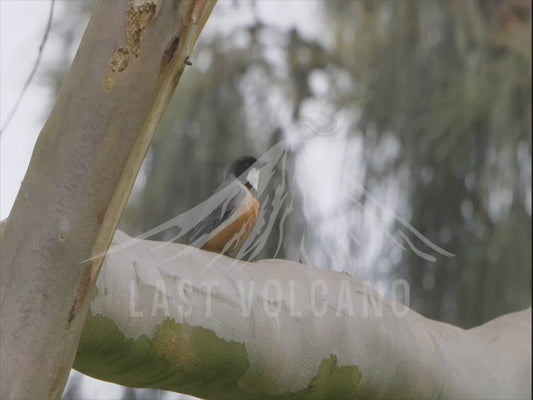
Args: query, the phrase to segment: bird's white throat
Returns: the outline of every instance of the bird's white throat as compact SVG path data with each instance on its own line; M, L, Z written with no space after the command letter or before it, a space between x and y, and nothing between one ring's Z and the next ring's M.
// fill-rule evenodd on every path
M258 184L260 171L256 168L251 168L248 173L247 176L247 180L250 185L257 191L258 189Z

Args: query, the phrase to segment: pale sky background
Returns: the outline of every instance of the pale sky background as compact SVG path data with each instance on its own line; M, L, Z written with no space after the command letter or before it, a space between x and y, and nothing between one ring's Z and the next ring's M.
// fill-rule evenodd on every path
M0 0L0 85L1 89L0 106L0 126L3 126L20 93L37 57L39 45L45 29L50 6L50 1L26 1ZM33 147L44 120L49 111L48 90L39 83L38 71L35 79L26 92L18 110L7 129L0 138L0 219L7 217L14 201L27 167ZM58 52L51 42L46 44L41 61L42 65L53 63L54 55Z

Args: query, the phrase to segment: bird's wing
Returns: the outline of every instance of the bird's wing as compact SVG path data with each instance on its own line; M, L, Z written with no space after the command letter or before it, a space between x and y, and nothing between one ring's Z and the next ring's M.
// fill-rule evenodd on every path
M232 213L236 210L240 202L246 194L240 189L236 194L224 200L209 214L194 227L192 229L189 238L189 244L199 247L203 246L209 237L205 236L202 241L198 241L205 235L210 233L220 226L223 221L230 217Z

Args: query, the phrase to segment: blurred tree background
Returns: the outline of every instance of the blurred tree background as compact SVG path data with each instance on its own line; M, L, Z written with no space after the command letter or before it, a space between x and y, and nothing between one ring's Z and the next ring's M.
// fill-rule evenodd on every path
M275 223L284 229L274 229L258 258L276 257L300 260L313 265L345 271L376 283L383 293L394 279L405 279L410 285L411 307L426 316L464 327L476 326L502 314L528 307L531 303L531 0L458 1L404 0L275 2L219 1L159 128L120 226L130 234L139 234L180 214L210 196L222 180L225 169L236 156L247 153L259 156L281 140L285 151L284 163L263 195L265 208L282 180L289 188L286 221L277 216ZM65 2L62 14L55 20L54 33L63 43L66 60L73 55L80 32L80 19L87 18L93 2ZM66 70L53 69L50 82L58 87ZM413 228L434 244L455 255L448 256L417 236ZM155 239L169 239L165 232Z

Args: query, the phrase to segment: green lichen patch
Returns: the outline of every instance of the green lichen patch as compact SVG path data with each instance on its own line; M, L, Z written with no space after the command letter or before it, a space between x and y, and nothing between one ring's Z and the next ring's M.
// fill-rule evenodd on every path
M85 326L82 334L74 364L74 368L81 372L99 379L115 382L126 386L143 387L148 387L162 379L166 375L169 365L167 360L157 359L153 354L151 340L144 335L135 340L131 339L126 339L124 335L110 319L100 315L93 316L89 315L86 320Z
M194 327L186 323L177 323L172 319L167 319L157 329L153 339L141 336L135 340L126 338L112 320L101 315L88 315L73 367L81 372L96 378L127 386L157 388L206 397L212 397L213 393L227 393L229 398L241 391L236 384L237 380L248 368L248 358L244 344L225 340L216 336L214 332L201 327Z
M337 357L333 355L328 359L326 359L320 364L317 375L311 382L308 388L300 392L295 394L295 399L324 400L356 399L357 389L362 376L359 370L356 366L343 366L339 367L337 363Z
M201 327L194 327L186 323L177 323L172 319L166 319L158 328L153 340L154 352L157 356L168 359L173 365L180 366L188 373L206 384L213 381L228 382L234 382L245 372L249 365L247 354L244 344L218 338L214 332Z
M355 399L361 376L357 366L338 366L336 356L323 360L308 387L297 392L283 394L276 396L246 391L238 383L240 378L249 368L248 355L244 344L220 338L211 330L167 319L157 327L154 337L141 336L135 340L127 338L110 319L101 315L88 315L74 364L74 368L85 374L104 380L127 386L156 388L194 395L202 398L267 400L272 399L292 399L331 400Z

